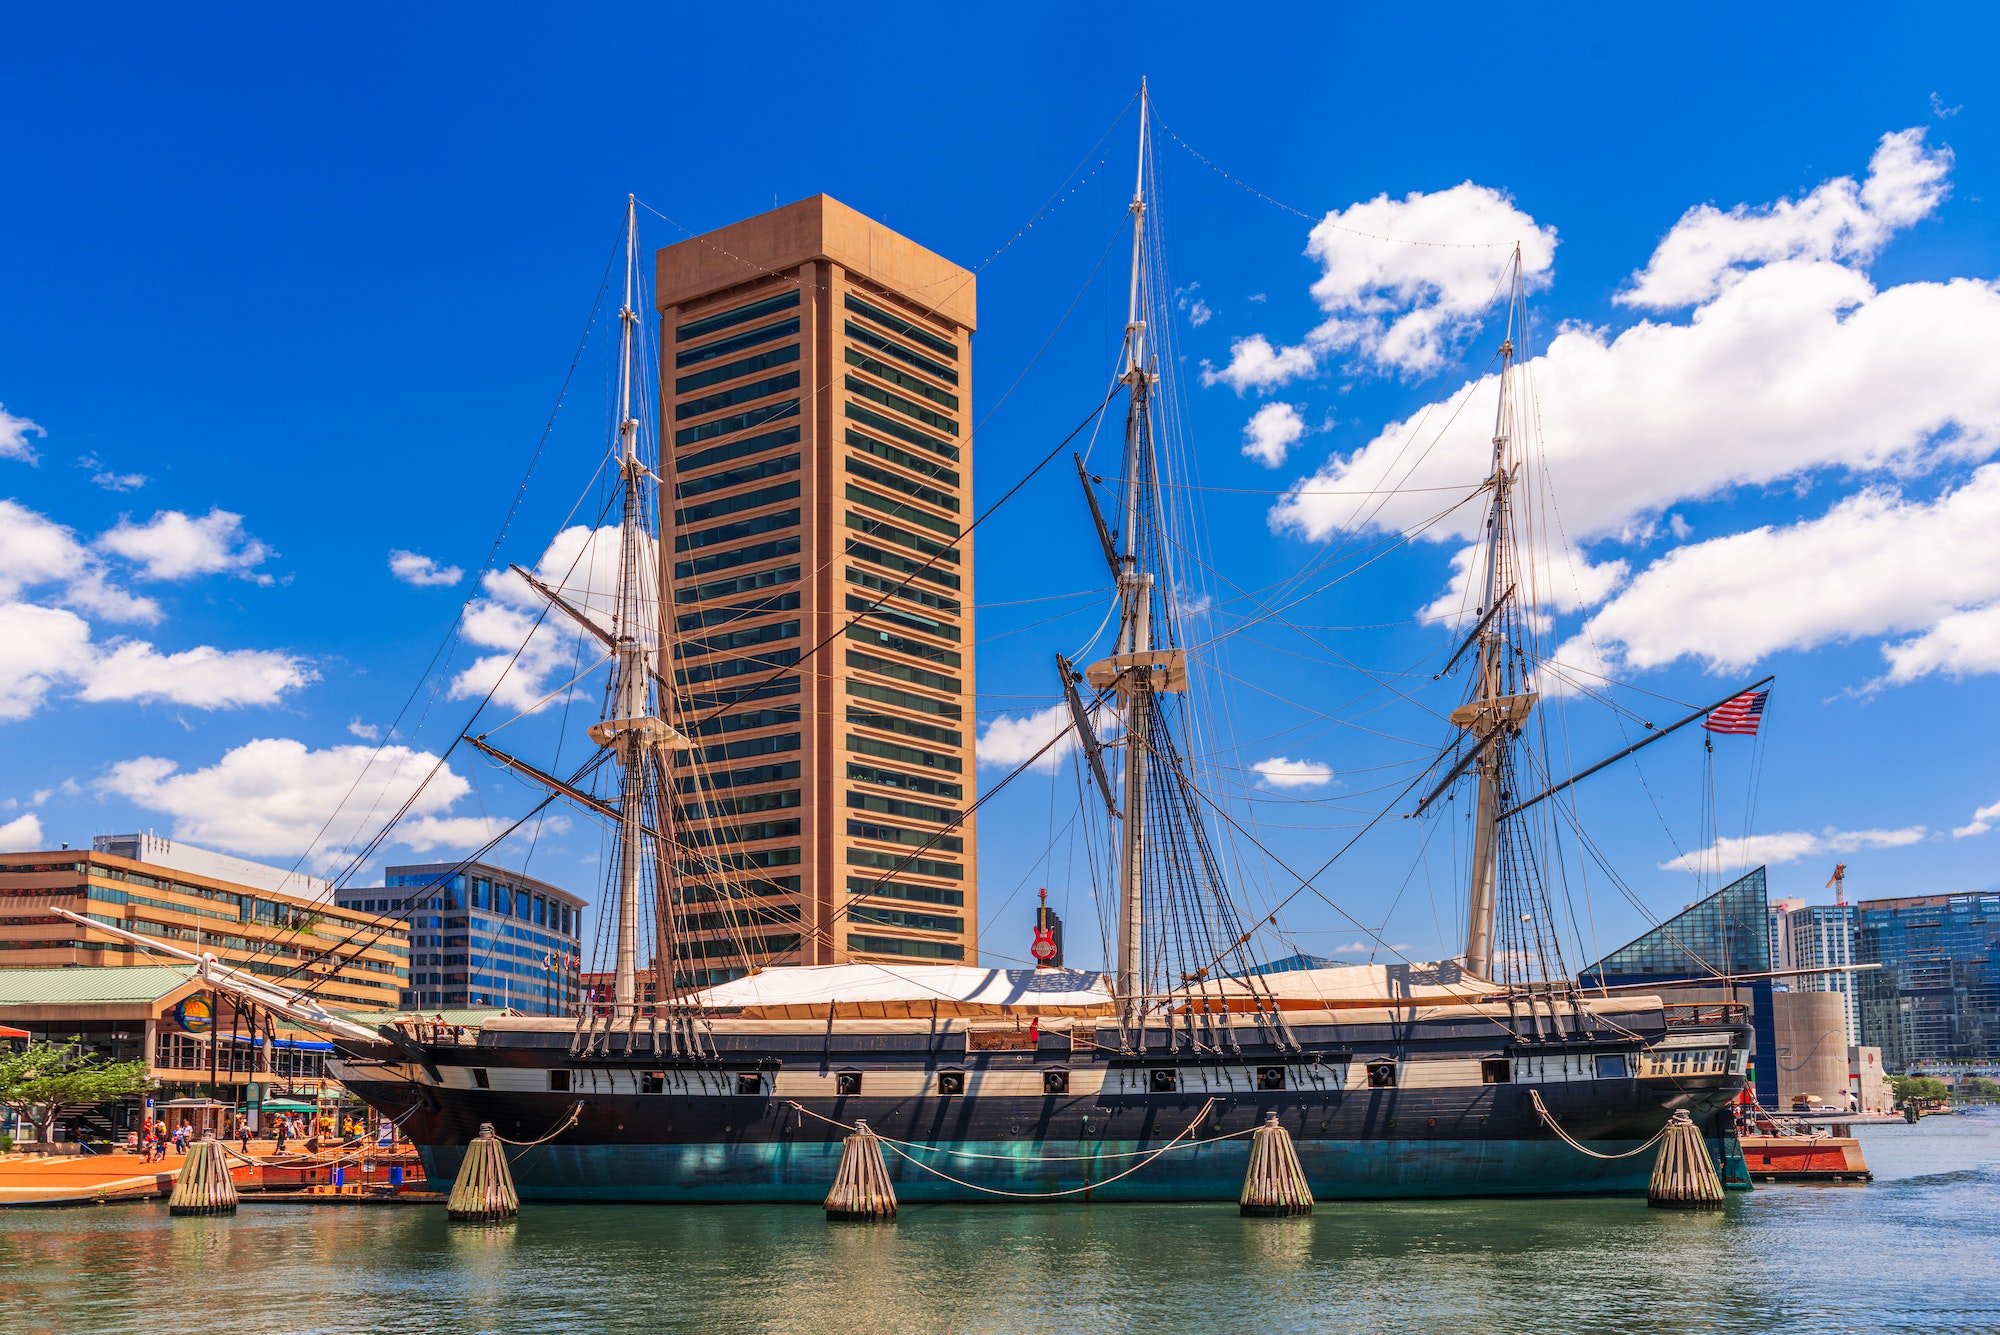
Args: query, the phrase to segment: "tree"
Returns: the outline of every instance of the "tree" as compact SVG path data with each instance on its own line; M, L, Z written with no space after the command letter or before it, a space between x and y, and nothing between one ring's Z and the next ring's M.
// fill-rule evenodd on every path
M109 1062L80 1046L80 1039L73 1038L68 1042L37 1041L18 1052L0 1054L0 1105L35 1127L37 1139L45 1138L48 1125L65 1114L140 1095L152 1087L144 1061Z
M1895 1099L1900 1104L1906 1104L1913 1100L1933 1100L1942 1102L1948 1100L1950 1092L1944 1081L1931 1077L1905 1076L1892 1076L1890 1079Z
M1988 1102L2000 1101L2000 1082L1978 1077L1967 1077L1958 1084L1958 1093L1961 1098L1971 1101Z

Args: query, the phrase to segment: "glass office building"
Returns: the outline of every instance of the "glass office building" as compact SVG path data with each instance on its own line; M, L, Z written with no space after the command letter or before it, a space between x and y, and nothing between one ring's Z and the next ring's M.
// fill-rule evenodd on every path
M1856 907L1856 954L1860 963L1880 964L1882 968L1858 973L1863 1041L1881 1048L1885 1069L1900 1073L1919 1061L2000 1061L2000 892L1987 891L1861 901Z
M517 872L481 863L390 866L383 887L348 887L337 893L340 905L405 920L410 934L409 984L402 998L402 1009L424 1012L495 1007L543 1015L573 1014L580 996L581 898Z

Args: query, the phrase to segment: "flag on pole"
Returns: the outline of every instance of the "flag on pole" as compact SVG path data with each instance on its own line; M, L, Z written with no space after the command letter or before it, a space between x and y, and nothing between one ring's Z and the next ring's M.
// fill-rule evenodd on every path
M1753 736L1757 733L1769 694L1769 690L1745 692L1719 706L1708 714L1703 724L1706 730L1716 733L1731 735Z

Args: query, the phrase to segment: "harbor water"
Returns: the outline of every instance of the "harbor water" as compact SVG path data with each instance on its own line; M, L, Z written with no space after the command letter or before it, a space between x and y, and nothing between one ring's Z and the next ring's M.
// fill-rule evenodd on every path
M1471 1202L1323 1203L1310 1219L1241 1220L1232 1206L906 1206L895 1225L827 1225L811 1207L527 1206L516 1224L451 1225L440 1207L245 1206L234 1218L170 1219L165 1204L0 1212L0 1332L198 1332L765 1330L787 1332L1313 1330L1519 1331L2000 1330L2000 1110L1989 1109L1858 1131L1877 1180L1870 1186L1761 1186L1710 1215L1649 1210L1642 1199L1533 1199Z

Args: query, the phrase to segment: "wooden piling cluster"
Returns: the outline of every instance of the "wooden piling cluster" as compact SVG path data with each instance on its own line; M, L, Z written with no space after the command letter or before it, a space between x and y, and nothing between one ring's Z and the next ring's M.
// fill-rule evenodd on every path
M897 1201L878 1136L862 1121L856 1121L854 1132L844 1138L842 1153L833 1186L824 1203L825 1217L833 1222L893 1220L897 1212Z
M519 1212L519 1198L512 1180L503 1142L498 1139L491 1123L481 1124L480 1133L469 1145L447 1202L447 1215L451 1220L473 1222L495 1222L514 1218Z
M1724 1203L1724 1191L1702 1134L1686 1110L1681 1108L1673 1113L1660 1144L1648 1190L1648 1204L1653 1207L1681 1209L1717 1209Z
M189 1148L169 1201L170 1214L176 1216L195 1216L233 1214L238 1209L239 1197L226 1160L223 1144L210 1132Z
M1311 1214L1315 1202L1289 1133L1272 1111L1252 1135L1248 1165L1239 1203L1243 1216L1275 1217Z

